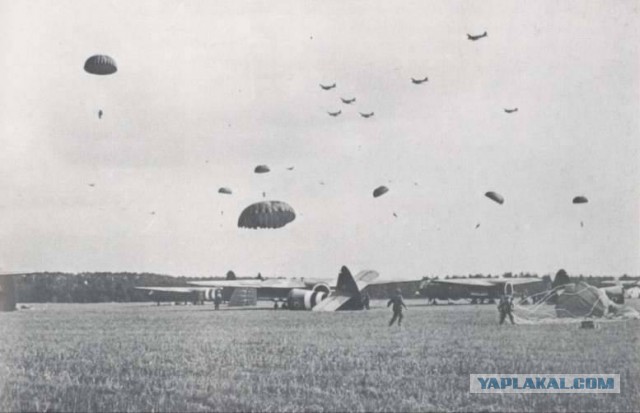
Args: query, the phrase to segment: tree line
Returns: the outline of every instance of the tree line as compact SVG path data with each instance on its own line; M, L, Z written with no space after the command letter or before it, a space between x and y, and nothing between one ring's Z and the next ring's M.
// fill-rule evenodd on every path
M13 276L15 285L17 301L28 303L87 303L110 302L132 302L155 301L156 297L150 298L148 292L135 289L135 287L156 286L176 287L187 286L190 281L230 279L236 279L235 274L230 270L225 277L195 277L175 276L151 273L105 272L70 273L56 272L46 272L17 275ZM602 281L615 279L613 276L580 276L570 278L586 281L597 286ZM423 279L482 278L490 277L480 274L470 274L465 276L452 275L423 277ZM499 275L506 278L537 277L537 275L528 273L513 274L507 273ZM618 278L622 281L629 280L640 280L638 276L625 276ZM403 292L409 296L413 295L408 291L404 291L408 286L402 286ZM377 296L379 292L373 289L371 296Z

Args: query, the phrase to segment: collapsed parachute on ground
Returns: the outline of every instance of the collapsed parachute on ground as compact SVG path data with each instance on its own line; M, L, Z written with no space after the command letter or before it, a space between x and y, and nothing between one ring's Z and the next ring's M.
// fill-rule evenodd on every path
M543 296L533 305L516 305L514 312L518 323L523 324L567 323L578 322L586 318L597 318L610 321L615 320L640 319L640 313L632 307L616 303L610 298L608 289L597 288L584 282L576 282L555 286L550 290L538 294Z
M485 196L499 204L503 204L504 202L504 198L499 194L495 192L491 191L485 193Z
M224 187L220 187L222 188L219 188L218 192L222 194L232 194L232 190L230 188Z
M94 55L87 59L84 65L84 70L90 74L99 75L109 75L117 72L117 66L115 60L109 56L105 55Z
M379 197L387 193L390 190L385 186L378 186L373 192L373 197Z
M260 229L279 228L283 227L294 220L296 216L295 212L291 206L284 202L280 201L265 201L252 204L245 208L242 212L238 220L238 228Z
M607 313L609 300L604 292L583 282L566 284L563 289L559 291L555 307L556 315L561 318L596 317L602 317Z
M577 196L573 198L572 203L575 204L581 204L588 203L588 199L586 197L582 196Z
M257 173L266 173L270 172L270 170L268 166L266 165L259 165L255 167L254 172Z

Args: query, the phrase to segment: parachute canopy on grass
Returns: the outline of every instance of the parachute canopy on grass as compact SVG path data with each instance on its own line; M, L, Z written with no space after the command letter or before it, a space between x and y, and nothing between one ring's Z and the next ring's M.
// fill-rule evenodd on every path
M115 60L109 56L105 55L94 55L87 59L84 65L84 70L90 74L101 75L109 75L115 73L117 70L117 66Z
M485 196L499 204L503 204L504 202L504 198L499 194L495 192L491 191L485 193Z
M574 196L572 203L575 204L581 204L588 203L588 199L584 196L576 196L575 198Z
M218 192L222 194L232 194L232 190L230 188L224 187L220 187L222 188L219 188Z
M373 191L373 196L376 197L376 198L381 196L388 192L390 190L385 186L380 186Z
M238 220L238 227L241 228L260 229L258 228L266 229L270 228L274 229L283 227L294 220L296 216L295 212L291 206L284 202L280 201L265 201L256 203L250 205L243 210Z
M270 172L270 170L268 166L266 165L259 165L255 167L254 172L257 173L266 173Z
M610 302L604 291L583 282L567 284L563 290L559 292L555 308L557 316L562 318L567 317L571 318L594 317L602 317L607 313Z

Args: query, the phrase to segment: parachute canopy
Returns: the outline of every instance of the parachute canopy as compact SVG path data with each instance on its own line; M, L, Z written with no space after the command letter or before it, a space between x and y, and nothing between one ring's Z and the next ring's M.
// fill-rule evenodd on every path
M242 212L238 220L238 227L254 229L263 228L281 228L294 220L296 216L295 212L291 206L284 202L278 201L265 201L252 204L245 208Z
M270 170L268 166L266 165L259 165L255 167L254 172L257 173L266 173L270 172Z
M558 293L557 302L555 308L557 316L561 318L568 317L572 318L589 317L601 317L605 315L608 309L609 301L604 292L594 287L583 282L566 284L563 290Z
M570 282L564 285L561 281L557 286L554 280L554 288L523 298L529 301L534 305L522 305L516 304L514 310L518 323L523 324L568 323L577 322L585 318L596 318L612 320L640 319L640 314L634 307L617 304L610 298L608 289L597 288L584 282Z
M584 196L576 196L575 198L574 196L572 203L575 204L581 204L588 203L588 199Z
M84 70L90 74L101 75L109 75L115 73L117 70L117 66L115 60L109 56L105 55L94 55L87 59L84 65Z
M491 191L485 193L485 196L499 204L503 204L504 202L504 198L499 194L495 192Z
M385 186L378 186L373 192L373 196L376 197L383 195L389 191L389 189Z
M222 188L219 188L218 192L222 194L232 194L232 190L230 188L224 187L220 187Z

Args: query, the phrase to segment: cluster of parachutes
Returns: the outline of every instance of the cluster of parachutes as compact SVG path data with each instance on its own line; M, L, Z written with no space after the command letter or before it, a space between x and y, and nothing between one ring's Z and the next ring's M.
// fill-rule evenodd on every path
M238 227L255 229L260 228L280 228L295 220L295 212L291 206L284 202L280 201L265 201L252 204L244 209L239 218L238 223ZM107 55L99 55L90 56L85 62L84 69L87 73L100 76L111 75L117 72L118 68L114 59ZM485 192L486 197L501 205L504 203L504 197L498 193L493 191ZM389 192L389 188L385 186L379 186L373 190L373 197L377 198ZM262 174L270 172L270 168L266 165L259 165L255 167L254 172L258 174ZM587 198L583 196L575 196L572 202L575 204L583 204L588 202ZM221 187L218 192L222 194L232 195L232 189L225 187ZM103 111L99 110L97 115L102 119Z
M265 201L252 204L245 208L241 214L238 221L238 227L255 229L262 228L280 228L292 222L295 218L295 212L291 206L284 202L280 201ZM501 205L505 202L504 196L494 191L487 191L484 196ZM389 192L389 188L383 185L376 187L373 191L373 197L377 198L382 196ZM259 165L254 168L255 174L262 174L270 172L270 168L266 165ZM575 196L572 201L573 204L583 204L588 203L588 199L584 196ZM221 187L218 192L222 194L232 194L232 190L226 187Z
M238 228L257 229L274 229L281 228L295 220L296 216L295 210L288 204L282 201L272 200L253 203L245 208L240 215L237 224ZM254 168L254 173L259 174L265 174L271 171L267 165L259 165ZM231 195L233 192L231 188L227 187L220 187L217 192L224 195ZM294 168L286 168L291 171Z
M493 191L485 192L485 196L490 199L497 203L502 205L505 201L503 196L498 193ZM584 196L577 196L573 198L572 203L575 204L583 204L588 203L588 199Z

